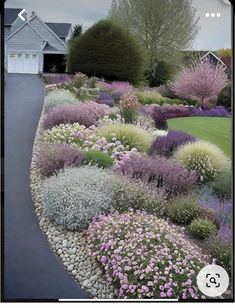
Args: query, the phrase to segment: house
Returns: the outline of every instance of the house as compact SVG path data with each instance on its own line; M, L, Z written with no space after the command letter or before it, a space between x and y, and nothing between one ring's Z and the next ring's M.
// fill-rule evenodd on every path
M222 60L222 59L217 56L216 53L210 50L209 51L199 50L186 50L188 51L183 51L183 63L186 65L190 64L192 60L197 59L203 59L207 58L213 63L216 65L218 64L222 65L226 70L227 66Z
M208 58L210 61L216 65L220 64L221 65L225 68L226 70L227 66L215 53L210 50L211 51L201 51L201 55L200 59Z
M41 20L35 12L32 12L29 18L27 18L27 14L24 14L25 21L18 17L18 15L23 9L14 9L6 8L5 11L4 23L5 39L5 66L8 73L20 73L37 74L43 72L65 72L66 68L66 56L68 52L68 44L69 40L72 36L72 25L69 23L47 23Z

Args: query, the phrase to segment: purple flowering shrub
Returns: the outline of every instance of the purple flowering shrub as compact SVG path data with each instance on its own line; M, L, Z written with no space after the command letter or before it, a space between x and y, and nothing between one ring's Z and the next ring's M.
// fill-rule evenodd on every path
M62 74L57 73L53 74L43 74L43 78L47 84L64 84L64 83L72 81L72 80L74 77L74 75L70 74Z
M114 169L117 173L129 176L135 179L139 179L156 187L164 187L164 188L168 194L179 194L187 192L197 181L198 177L195 172L189 171L182 166L177 162L173 160L162 157L153 158L146 156L141 156L135 153L133 154L124 156L122 160L116 163Z
M157 137L153 142L150 148L149 153L152 157L158 155L163 156L170 157L176 149L180 146L189 142L193 142L197 139L196 138L190 134L187 133L182 131L169 131L167 135Z
M205 111L199 108L195 108L195 107L191 109L192 115L192 116L199 117L228 117L230 116L226 109L224 107L218 106L218 107L207 110L205 110Z
M62 169L69 166L73 166L76 167L81 165L83 160L83 156L78 148L74 147L67 144L43 144L39 149L36 155L36 160L35 164L40 171L43 176L49 177L54 174L58 173Z
M88 248L91 256L95 257L102 265L104 269L107 281L115 283L119 289L118 298L156 298L154 299L163 298L198 299L202 296L197 287L196 281L196 277L201 268L205 266L207 261L207 256L202 255L201 249L187 240L184 235L177 226L170 226L166 221L157 218L144 212L136 212L130 211L123 214L116 213L106 216L100 216L89 225L88 234Z
M70 123L68 124L78 123L85 126L85 127L89 127L93 125L98 125L98 121L103 117L109 113L111 109L108 105L98 104L91 101L90 102L86 102L82 104L78 104L65 106L61 106L53 108L47 115L44 122L44 128L49 129L53 127L61 124L65 124Z
M109 93L102 91L101 93L100 91L99 97L97 102L100 104L104 104L110 106L108 107L113 107L115 106L115 102L113 98Z
M231 223L229 223L232 219L232 204L231 200L223 200L217 197L213 194L213 192L212 188L208 187L207 185L203 185L196 189L197 200L202 207L209 209L216 213L216 215L219 221L220 226L223 226Z

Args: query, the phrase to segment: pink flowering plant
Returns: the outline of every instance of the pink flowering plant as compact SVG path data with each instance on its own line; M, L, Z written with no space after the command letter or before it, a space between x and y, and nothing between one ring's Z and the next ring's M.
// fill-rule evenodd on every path
M199 291L197 287L196 280L197 275L201 268L205 266L208 261L208 257L202 254L201 249L187 240L179 227L169 225L166 221L144 212L135 212L131 210L123 214L114 213L107 216L100 216L89 225L88 232L88 247L90 255L95 257L101 263L104 270L107 281L112 282L118 287L118 298L137 298L141 299L150 298L170 298L193 299L205 298Z
M198 60L194 61L190 67L186 68L180 72L175 82L171 84L171 88L175 93L179 97L192 99L197 98L199 101L199 105L203 110L204 106L204 100L209 97L213 96L218 95L221 91L228 83L228 79L227 75L223 66L219 64L215 65L207 58L206 59Z
M137 111L138 103L138 98L136 95L132 94L127 94L122 96L119 104L122 118L125 123L133 123L135 119L136 120L138 115Z

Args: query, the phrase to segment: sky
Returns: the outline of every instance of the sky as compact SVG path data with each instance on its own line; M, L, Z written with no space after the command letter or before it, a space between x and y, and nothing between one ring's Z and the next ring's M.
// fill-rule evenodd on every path
M99 20L106 18L111 4L112 0L33 0L6 0L5 7L10 8L25 8L29 16L31 11L35 11L44 22L68 22L73 24L83 24L83 28L86 29ZM225 4L226 0L192 0L193 5L197 11L197 16L200 17L199 23L200 29L199 33L192 45L192 49L199 50L214 50L222 48L231 48L231 5ZM216 17L206 17L205 13L220 13L220 18Z

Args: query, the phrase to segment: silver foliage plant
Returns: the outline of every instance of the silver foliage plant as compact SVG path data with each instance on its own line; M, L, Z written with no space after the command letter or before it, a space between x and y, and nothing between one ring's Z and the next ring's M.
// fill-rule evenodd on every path
M44 215L54 220L67 228L72 230L86 227L93 217L97 217L101 214L105 214L111 211L113 197L111 181L111 175L96 167L85 166L78 169L76 168L68 168L61 172L59 172L57 176L52 176L44 181L42 191L44 210Z
M54 220L58 223L71 230L77 229L86 228L90 222L101 214L107 214L115 210L121 213L126 211L130 208L137 210L141 210L161 216L165 213L166 203L167 196L163 189L156 189L152 190L143 183L131 180L125 177L121 177L114 174L110 171L100 169L94 166L85 166L78 168L68 168L49 178L44 181L42 191L44 210L44 215Z

